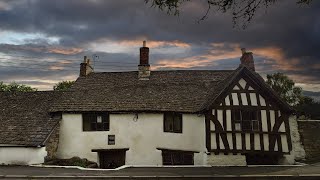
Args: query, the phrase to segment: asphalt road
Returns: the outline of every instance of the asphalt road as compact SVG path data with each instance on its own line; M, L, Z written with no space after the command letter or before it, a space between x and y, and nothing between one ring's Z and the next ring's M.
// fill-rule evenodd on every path
M121 179L211 179L214 177L220 179L234 178L241 179L320 179L320 164L316 164L303 166L277 166L243 167L151 167L153 168L132 167L119 170L104 171L90 170L82 170L71 168L46 168L22 166L0 166L0 178L9 179L87 179L98 179L102 178Z

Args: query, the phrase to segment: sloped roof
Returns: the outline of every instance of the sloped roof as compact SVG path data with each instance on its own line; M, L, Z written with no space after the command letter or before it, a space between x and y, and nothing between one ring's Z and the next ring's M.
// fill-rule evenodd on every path
M54 100L60 96L61 92L46 91L48 92L18 92L14 93L10 92L0 92L0 145L13 145L36 146L42 145L50 133L58 123L58 120L51 118L48 111Z
M219 93L221 86L234 72L234 70L178 70L174 71L152 71L150 80L138 80L138 71L128 72L114 72L92 73L85 77L79 77L68 94L64 94L59 101L54 104L50 110L52 112L96 111L124 112L129 111L161 111L194 112L200 111L203 104L211 93Z
M266 83L264 80L257 72L249 70L246 66L242 65L240 65L229 78L228 78L219 85L217 87L217 92L213 92L207 99L205 103L203 104L202 109L207 109L216 102L217 104L216 100L224 93L226 89L230 88L230 86L233 82L235 80L240 76L241 77L245 75L250 77L260 89L259 90L263 92L261 93L267 94L269 98L274 99L275 102L277 102L280 108L288 112L293 112L294 110L289 104L282 100L278 94L268 85Z

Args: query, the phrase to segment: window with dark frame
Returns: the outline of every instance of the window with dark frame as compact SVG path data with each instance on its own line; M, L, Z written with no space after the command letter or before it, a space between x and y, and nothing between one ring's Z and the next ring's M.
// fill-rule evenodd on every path
M235 130L238 131L260 131L260 127L258 117L258 112L254 110L233 110L233 120L235 123Z
M84 113L82 114L83 126L83 131L109 131L110 125L109 114L107 113Z
M166 112L168 113L164 113L164 132L165 132L182 133L182 114L178 113L170 112Z

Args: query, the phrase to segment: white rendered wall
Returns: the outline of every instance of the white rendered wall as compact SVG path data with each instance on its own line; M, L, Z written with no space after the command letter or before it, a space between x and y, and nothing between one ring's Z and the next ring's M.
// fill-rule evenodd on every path
M194 160L195 165L200 165L205 164L205 154L206 150L205 143L205 125L204 116L199 116L192 114L183 114L183 124L182 133L169 133L163 131L163 114L138 114L138 120L134 120L135 114L110 114L110 131L101 131L83 132L82 127L82 118L81 114L63 114L61 124L59 145L57 155L60 158L69 158L76 156L97 162L98 161L96 152L91 152L92 149L106 149L129 148L129 149L126 153L126 165L162 165L162 159L161 150L157 150L157 148L163 148L175 150L197 151L201 153L195 153ZM108 135L115 135L115 145L108 145L107 141Z
M5 164L20 165L24 165L39 164L44 162L45 155L46 157L47 155L47 151L46 153L45 147L37 148L16 147L15 147L0 147L0 164Z

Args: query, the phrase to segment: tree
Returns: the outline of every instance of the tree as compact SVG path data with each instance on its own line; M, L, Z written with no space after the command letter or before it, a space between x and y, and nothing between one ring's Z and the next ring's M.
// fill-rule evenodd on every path
M255 14L257 10L261 8L265 8L265 9L279 1L280 0L207 0L208 7L202 18L200 18L198 22L207 18L209 13L212 8L215 11L219 11L223 13L231 12L234 25L236 25L238 21L243 21L243 28L245 28L247 24L251 21ZM179 15L179 9L183 3L193 0L145 0L146 3L152 2L152 6L160 9L161 10L166 10L168 14ZM309 5L312 0L296 0L296 4L302 4Z
M71 88L72 84L73 85L75 81L63 81L58 83L52 88L56 91L65 91Z
M277 92L280 97L290 105L295 106L301 104L303 104L305 100L309 100L309 99L303 96L302 93L302 88L300 87L295 86L295 84L293 80L289 79L290 78L282 73L273 73L275 74L267 75L267 79L266 83L276 92Z
M301 118L304 116L304 118L319 119L320 117L320 113L318 109L320 108L320 102L316 102L312 97L302 95L302 88L300 87L295 86L295 84L293 80L289 79L289 77L281 73L274 73L276 74L267 75L267 79L266 83L270 85L273 90L277 92L280 97L289 104L293 106L296 111L298 116Z
M13 82L9 84L5 84L2 82L0 82L0 92L30 92L37 91L37 89L35 88L29 87L31 86L23 85L21 83L21 85L14 82Z

